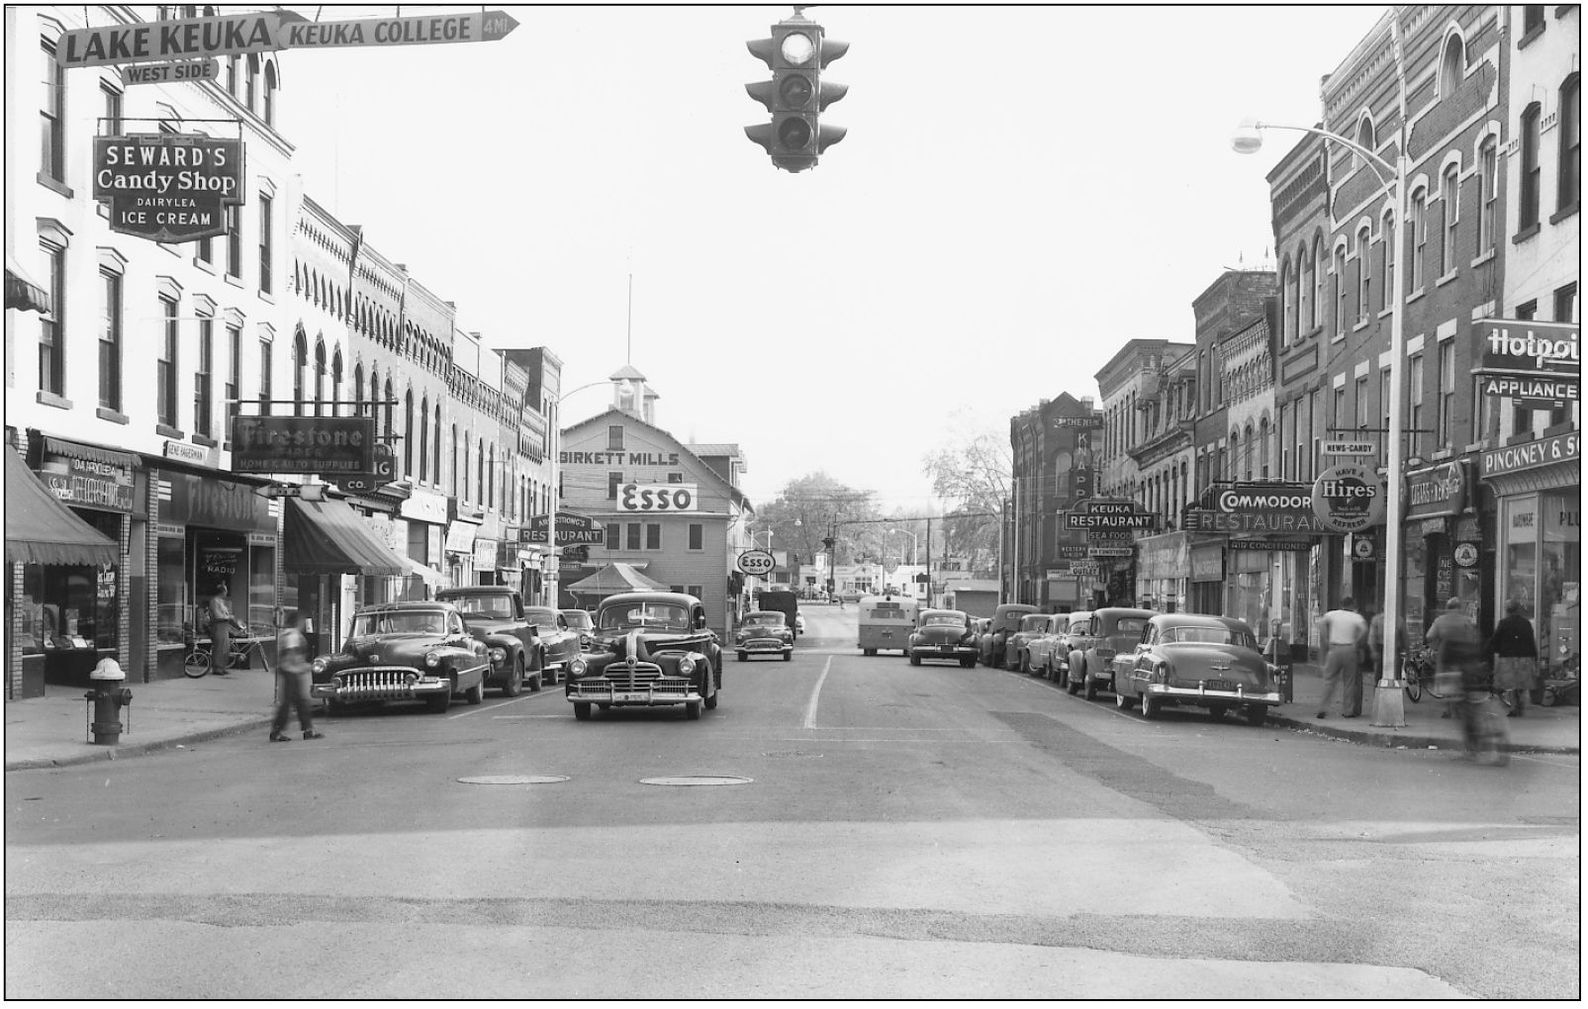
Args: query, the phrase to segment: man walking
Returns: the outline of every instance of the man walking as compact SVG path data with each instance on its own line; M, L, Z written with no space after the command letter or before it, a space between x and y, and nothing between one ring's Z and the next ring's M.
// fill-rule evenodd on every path
M1358 647L1368 630L1366 621L1355 610L1353 597L1344 597L1339 607L1325 613L1319 621L1320 641L1326 650L1323 674L1323 692L1316 718L1324 719L1337 689L1347 688L1347 677L1358 676ZM1354 717L1347 708L1348 698L1342 694L1342 716Z
M320 739L324 736L313 728L312 705L309 695L311 674L304 620L301 611L292 616L279 632L277 642L277 685L278 701L269 738L272 742L291 741L285 731L291 713L295 708L304 740Z

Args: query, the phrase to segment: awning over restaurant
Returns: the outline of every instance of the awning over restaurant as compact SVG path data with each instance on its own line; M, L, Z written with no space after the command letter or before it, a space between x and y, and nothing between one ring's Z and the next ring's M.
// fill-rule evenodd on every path
M647 590L665 590L669 587L659 583L638 572L630 565L620 562L613 562L595 573L565 587L568 592L584 595L604 596L620 592Z
M108 565L117 563L119 550L116 543L95 529L59 501L26 465L16 451L7 444L5 448L5 553L7 562L66 565Z
M51 312L51 299L49 291L30 277L15 260L9 251L6 255L4 279L5 283L4 302L4 309L14 309L29 310L45 313Z
M283 571L299 574L356 574L376 576L401 576L411 573L406 558L398 555L372 533L349 505L339 500L308 502L298 499L288 499L283 531Z

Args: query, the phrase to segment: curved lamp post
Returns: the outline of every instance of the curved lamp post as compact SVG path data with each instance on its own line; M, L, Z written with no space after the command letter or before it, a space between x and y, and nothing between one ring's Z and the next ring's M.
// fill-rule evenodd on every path
M560 507L561 491L559 458L561 437L560 430L560 408L562 403L573 394L594 387L608 384L610 380L602 380L584 384L561 394L552 406L552 416L548 421L552 431L550 458L551 505L548 518L547 564L543 569L544 583L549 605L554 609L559 609L558 585L560 573L560 555L557 551L557 514ZM627 394L632 394L633 388L631 381L625 378L620 384L620 389Z
M1404 446L1402 357L1404 350L1405 258L1402 247L1395 250L1389 356L1390 392L1387 458L1385 598L1383 612L1385 644L1376 692L1373 725L1397 727L1405 726L1402 682L1397 678L1395 640L1400 620L1401 498ZM1248 119L1241 122L1230 141L1235 152L1249 155L1261 149L1264 129L1281 129L1309 133L1343 145L1362 156L1386 186L1393 186L1395 242L1404 242L1405 190L1408 169L1403 125L1394 166L1352 140L1321 128L1283 125ZM1404 112L1404 82L1402 78L1402 107ZM1395 52L1399 63L1398 39Z

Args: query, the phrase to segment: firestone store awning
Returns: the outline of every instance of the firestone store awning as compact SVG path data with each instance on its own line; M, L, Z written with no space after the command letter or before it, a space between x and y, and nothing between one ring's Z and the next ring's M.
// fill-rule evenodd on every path
M119 548L117 544L84 521L58 500L28 468L14 449L7 445L5 449L5 557L11 563L67 565L111 565L117 563Z
M319 575L350 573L373 576L400 576L412 573L408 563L372 534L348 504L338 500L315 502L289 499L283 529L283 570L289 573Z

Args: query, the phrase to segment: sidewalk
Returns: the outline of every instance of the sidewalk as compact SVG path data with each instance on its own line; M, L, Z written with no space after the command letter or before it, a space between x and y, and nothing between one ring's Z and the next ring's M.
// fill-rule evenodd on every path
M123 734L115 746L91 744L83 689L50 685L45 697L5 702L5 771L45 768L121 758L240 733L256 732L263 744L273 713L274 675L262 669L240 669L223 678L169 679L147 684L128 684L134 696L131 704L122 710ZM1322 721L1314 718L1322 691L1321 668L1311 664L1295 666L1294 701L1272 710L1270 723L1370 745L1391 747L1456 749L1461 745L1459 724L1439 717L1444 704L1425 695L1420 704L1404 700L1404 728L1372 726L1375 688L1365 676L1363 716L1341 719L1337 702ZM1529 704L1523 717L1507 719L1512 751L1580 754L1580 708L1574 705L1548 708ZM296 736L296 720L288 728Z
M1363 675L1363 715L1351 719L1342 718L1338 697L1322 720L1315 718L1323 691L1322 669L1315 664L1297 664L1294 668L1293 700L1272 710L1269 722L1356 742L1389 747L1459 749L1462 745L1459 721L1440 718L1446 702L1425 695L1415 704L1402 692L1405 727L1395 728L1373 725L1376 679ZM1511 751L1580 754L1580 708L1575 705L1544 707L1528 703L1522 717L1507 718Z

